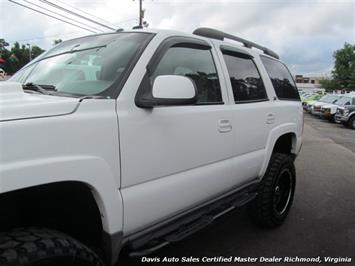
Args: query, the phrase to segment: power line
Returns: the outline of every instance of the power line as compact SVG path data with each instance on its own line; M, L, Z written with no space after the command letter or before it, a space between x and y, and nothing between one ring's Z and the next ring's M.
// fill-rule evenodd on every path
M94 15L83 10L81 10L73 6L58 0L55 1L62 4L62 5L66 5L66 6L78 11L85 14L100 20L103 22L107 23L118 28L118 26L116 26L112 23L108 21Z
M92 19L86 17L68 9L56 4L46 0L40 0L41 2L46 3L46 4L61 10L68 13L86 20L111 30L116 31L117 29L106 25L102 23L96 21Z
M85 25L84 26L97 31L104 32L101 29L95 28L90 25L86 24L82 22L66 16L62 14L56 12L41 6L29 1L30 0L23 0L23 1L28 3L39 8L52 13L63 18L71 20L76 23L83 25Z
M63 22L71 25L88 31L94 33L98 33L92 30L81 26L64 20L51 15L41 11L37 10L33 8L17 2L12 0L8 0L8 1L18 5L26 8L39 13L46 16L56 19Z

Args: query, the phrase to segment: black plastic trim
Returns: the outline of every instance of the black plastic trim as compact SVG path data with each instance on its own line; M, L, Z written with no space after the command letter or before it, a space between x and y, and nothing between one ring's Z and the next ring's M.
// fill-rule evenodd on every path
M123 237L123 233L120 231L113 234L110 234L104 231L103 232L103 237L102 235L103 242L103 246L105 254L104 253L106 264L112 266L116 264L118 260L120 252L122 247Z
M188 37L176 36L171 36L164 40L159 46L152 57L147 66L147 71L151 74L152 74L158 65L167 50L172 47L185 47L199 49L204 49L209 50L212 48L206 41L198 39Z
M225 38L236 41L242 43L245 47L249 48L253 48L253 47L261 50L266 54L278 59L280 59L279 58L278 54L277 54L271 50L265 47L250 41L221 31L211 28L206 28L202 27L197 29L193 32L193 34L209 38L211 38L223 41Z
M233 56L236 56L249 59L253 59L254 57L249 53L248 52L238 48L232 46L226 45L220 45L220 49L223 54L225 54L223 53L229 54Z
M244 204L237 204L243 202L240 197L246 193L254 193L256 192L260 182L260 180L256 179L252 181L243 185L237 187L203 204L187 210L182 212L175 216L144 229L138 232L124 237L123 242L125 246L128 245L134 249L139 248L143 246L151 240L156 239L163 236L168 234L178 228L180 225L185 224L189 221L194 220L209 212L219 206L223 206L229 202L233 202L239 207Z
M264 98L264 99L249 100L241 101L235 101L236 104L245 104L252 103L265 102L270 100L268 98Z

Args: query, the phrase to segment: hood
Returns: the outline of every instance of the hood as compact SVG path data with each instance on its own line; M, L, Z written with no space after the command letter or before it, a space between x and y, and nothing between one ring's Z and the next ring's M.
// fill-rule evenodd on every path
M310 100L306 100L305 103L308 103L306 104L312 103L312 104L319 101L312 99Z
M321 107L325 108L336 108L339 106L332 104L326 104Z
M322 106L330 104L325 102L320 102L318 101L314 103L314 107L315 106L319 107Z
M312 100L308 101L306 101L306 104L309 105L313 105L318 101Z
M63 115L72 113L76 110L79 104L79 99L75 98L63 97L39 94L35 93L25 93L22 88L22 84L14 82L0 82L0 122L11 120L24 119L43 117Z

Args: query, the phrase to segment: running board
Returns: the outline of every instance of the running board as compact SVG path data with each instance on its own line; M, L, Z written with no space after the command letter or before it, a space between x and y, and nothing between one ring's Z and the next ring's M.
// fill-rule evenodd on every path
M207 214L205 214L192 221L181 225L178 229L159 238L152 240L150 246L149 244L144 246L140 249L134 250L129 253L129 257L138 257L145 256L162 248L172 243L178 242L199 231L207 227L214 221L219 218L244 205L255 198L257 194L256 192L251 193L250 193L239 195L241 196L235 198L227 204L221 206L222 208L212 210Z

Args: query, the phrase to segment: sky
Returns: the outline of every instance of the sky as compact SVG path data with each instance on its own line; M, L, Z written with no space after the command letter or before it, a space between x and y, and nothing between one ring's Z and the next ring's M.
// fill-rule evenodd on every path
M145 18L150 28L159 29L170 29L186 32L190 32L199 27L212 27L241 37L263 45L277 52L290 69L293 74L301 74L311 76L328 76L334 64L333 51L342 48L345 42L355 44L355 0L246 0L174 0L144 0ZM15 41L25 44L37 45L45 49L50 49L53 45L53 39L67 40L76 37L92 34L88 31L62 22L27 9L5 0L0 0L0 37L11 43ZM129 29L138 24L138 0L47 0L86 16L95 15L89 17L111 27ZM110 31L107 29L58 10L45 3L45 0L13 0L28 6L30 1L34 4L65 15L72 21L87 23L81 26L97 30Z

